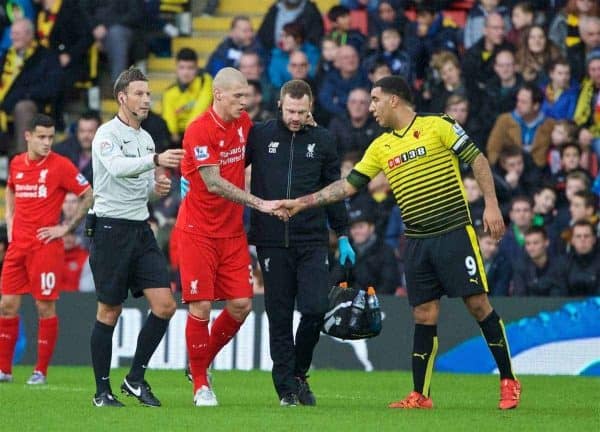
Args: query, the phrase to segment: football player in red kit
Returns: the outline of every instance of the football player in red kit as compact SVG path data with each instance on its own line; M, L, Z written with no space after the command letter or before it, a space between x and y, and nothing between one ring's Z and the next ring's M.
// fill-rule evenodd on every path
M59 294L59 284L64 263L64 249L62 236L75 230L85 216L92 203L92 190L87 180L68 159L51 151L55 131L53 119L45 115L36 114L25 132L27 151L18 155L11 161L6 196L6 217L9 245L2 268L0 310L0 382L12 382L12 360L19 327L19 311L22 295L29 294L35 299L39 319L38 336L38 356L34 371L27 384L45 384L48 366L53 353L58 333L58 321L55 304ZM73 192L80 198L76 217L67 225L59 225L63 201L67 192Z
M252 123L245 110L248 85L243 75L234 68L223 68L217 74L213 82L213 106L190 124L184 135L183 146L186 151L181 167L182 174L190 183L190 190L182 201L176 224L183 301L190 307L186 327L186 339L194 385L194 402L196 406L214 406L218 403L207 378L207 369L218 352L234 337L251 309L252 288L251 265L242 217L244 205L271 214L276 204L257 198L244 190L245 149L247 137ZM226 306L213 323L210 333L208 329L212 300L226 300Z

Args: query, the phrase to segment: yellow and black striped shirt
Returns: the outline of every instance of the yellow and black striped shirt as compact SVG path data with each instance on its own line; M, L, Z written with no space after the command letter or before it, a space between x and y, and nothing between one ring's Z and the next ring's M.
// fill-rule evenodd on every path
M408 237L431 237L466 225L471 223L466 197L459 169L459 160L471 164L480 152L460 125L445 114L417 114L411 123L404 129L383 133L371 143L362 159L346 179L355 187L360 188L383 170L388 180L400 208Z

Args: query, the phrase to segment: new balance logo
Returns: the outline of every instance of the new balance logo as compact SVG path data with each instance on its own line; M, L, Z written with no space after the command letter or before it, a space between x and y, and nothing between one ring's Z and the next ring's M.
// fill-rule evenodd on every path
M426 358L428 354L429 353L413 353L413 357L418 357L422 359L422 360L426 360Z
M268 153L275 154L277 153L277 150L280 144L279 142L270 142L268 145Z
M491 347L497 347L504 348L504 340L499 340L498 343L488 343L488 346Z

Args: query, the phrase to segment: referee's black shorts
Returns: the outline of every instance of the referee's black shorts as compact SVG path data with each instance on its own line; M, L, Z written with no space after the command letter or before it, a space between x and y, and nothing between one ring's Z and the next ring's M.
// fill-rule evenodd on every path
M110 305L121 305L127 297L129 290L135 298L143 295L143 290L149 288L164 288L169 287L169 280L166 260L159 248L153 233L147 221L133 221L129 220L98 217L90 250L90 265L93 275L98 301Z
M451 297L467 297L471 295L488 292L488 285L476 235L472 225L467 226L429 238L408 238L405 256L405 269L408 297L411 306L416 306L440 298L444 295Z

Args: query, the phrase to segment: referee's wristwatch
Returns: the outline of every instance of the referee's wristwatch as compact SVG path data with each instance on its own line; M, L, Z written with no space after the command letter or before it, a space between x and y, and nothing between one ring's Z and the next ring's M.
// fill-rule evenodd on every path
M153 162L156 167L158 167L160 166L159 161L159 154L157 153L155 153L153 157Z

